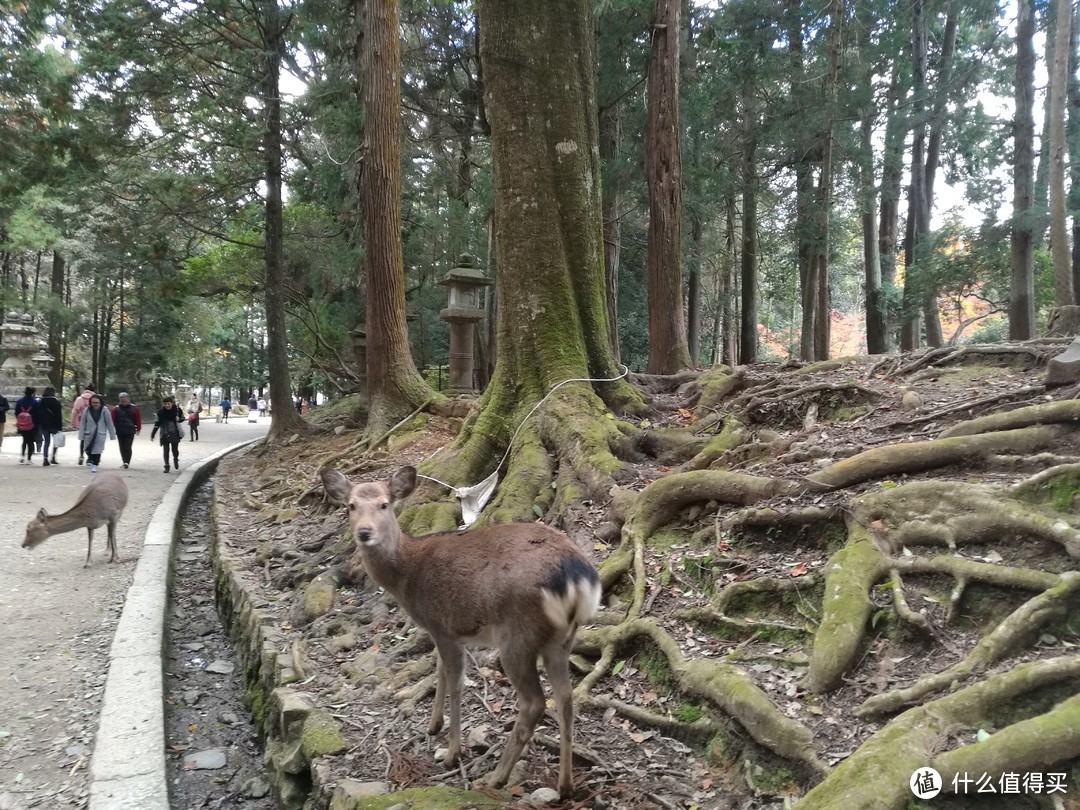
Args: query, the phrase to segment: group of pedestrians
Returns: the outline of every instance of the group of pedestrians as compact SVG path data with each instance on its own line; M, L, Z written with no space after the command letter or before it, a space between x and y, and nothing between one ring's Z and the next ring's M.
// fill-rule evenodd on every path
M91 384L74 401L69 424L79 441L78 465L86 463L91 472L97 473L107 440L117 440L123 468L127 469L131 463L134 438L140 434L143 426L140 411L127 392L119 393L118 404L109 409ZM22 397L12 405L0 394L0 445L9 412L13 413L16 430L21 440L19 464L33 463L34 452L42 452L43 466L57 464L56 450L65 443L62 408L53 387L46 387L40 399L36 395L36 388L27 386ZM151 433L151 441L160 433L159 441L163 451L164 473L179 469L179 443L184 437L184 424L189 426L192 441L198 440L198 428L202 405L194 394L188 404L189 412L187 418L172 396L164 397Z

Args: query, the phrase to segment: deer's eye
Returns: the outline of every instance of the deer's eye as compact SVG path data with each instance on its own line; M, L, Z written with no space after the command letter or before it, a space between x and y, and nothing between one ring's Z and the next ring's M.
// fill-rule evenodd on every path
M348 504L348 509L351 511L355 511L356 506L352 503L349 503L351 504Z
M388 508L389 504L388 502L383 502L381 505L381 509L385 510L386 509Z

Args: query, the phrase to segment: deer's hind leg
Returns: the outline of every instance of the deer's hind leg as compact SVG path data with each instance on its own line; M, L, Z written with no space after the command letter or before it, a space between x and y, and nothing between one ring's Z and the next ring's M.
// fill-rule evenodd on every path
M545 702L537 668L535 650L524 645L518 649L506 648L501 649L502 664L505 674L517 691L518 715L496 769L487 778L487 783L496 788L504 786L525 745L529 742L544 709Z
M573 705L573 690L569 668L569 656L573 642L572 637L564 644L553 643L543 650L542 655L546 674L552 689L560 732L560 747L558 787L561 799L565 800L571 797L573 789L572 762L572 744L574 720Z
M93 540L94 529L91 527L87 527L88 535L88 548L86 560L84 564L84 568L89 567L91 555Z
M107 529L107 534L108 538L107 543L108 550L110 551L110 556L109 563L118 561L118 556L116 542L116 522L114 521L108 524Z

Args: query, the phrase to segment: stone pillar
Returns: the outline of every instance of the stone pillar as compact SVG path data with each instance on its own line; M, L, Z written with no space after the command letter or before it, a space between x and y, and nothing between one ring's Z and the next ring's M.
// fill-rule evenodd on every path
M48 371L53 358L42 352L32 314L10 311L0 326L0 345L5 355L4 363L0 368L0 391L9 397L22 397L24 388L31 386L37 388L39 397L45 387L49 386Z
M366 344L366 325L361 325L350 332L353 351L356 362L357 384L357 391L365 400L367 396L367 383L366 360L367 349Z

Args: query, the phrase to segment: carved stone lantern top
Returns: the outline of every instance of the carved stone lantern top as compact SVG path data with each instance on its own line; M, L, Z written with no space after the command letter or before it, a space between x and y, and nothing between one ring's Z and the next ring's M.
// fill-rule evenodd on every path
M461 254L455 267L451 268L437 284L448 289L448 307L440 312L440 318L449 321L479 321L485 316L484 297L484 289L494 283L491 279L487 278L479 268L476 259L469 254Z

